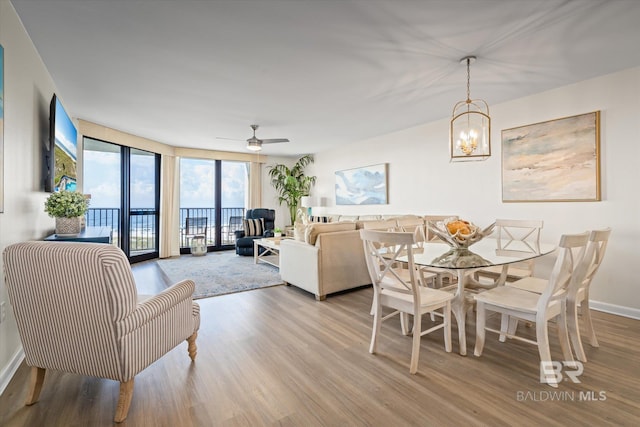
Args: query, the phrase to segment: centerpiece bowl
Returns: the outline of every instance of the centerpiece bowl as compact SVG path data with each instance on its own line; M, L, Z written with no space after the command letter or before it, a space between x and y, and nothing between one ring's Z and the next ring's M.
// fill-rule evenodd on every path
M455 249L465 249L492 233L495 226L495 222L484 229L480 229L479 227L468 221L458 219L453 217L439 221L428 221L427 226L431 232L432 232Z

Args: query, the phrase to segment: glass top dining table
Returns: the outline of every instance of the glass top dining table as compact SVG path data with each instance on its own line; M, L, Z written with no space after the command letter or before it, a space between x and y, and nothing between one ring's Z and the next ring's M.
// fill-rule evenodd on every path
M506 247L499 248L497 239L492 238L486 238L477 242L467 249L454 249L449 244L437 241L424 243L421 248L414 248L414 265L436 269L443 269L457 275L457 286L455 296L452 302L452 311L456 319L458 330L460 354L466 356L466 332L465 328L466 312L473 301L465 299L465 288L485 289L503 285L506 281L509 264L530 260L549 254L555 250L556 245L543 243L534 245L518 241L512 242ZM495 280L479 282L475 280L472 273L480 269L495 266L503 266L501 275ZM398 261L407 261L407 257L398 257Z

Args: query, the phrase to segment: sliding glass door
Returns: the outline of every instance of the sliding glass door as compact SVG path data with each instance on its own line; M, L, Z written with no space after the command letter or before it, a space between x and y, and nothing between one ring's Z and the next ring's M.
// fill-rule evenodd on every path
M111 227L113 233L114 243L120 247L132 262L157 258L159 253L159 196L160 156L154 153L84 137L83 159L83 188L85 193L91 195L91 202L87 218L87 226Z
M248 201L248 185L249 163L243 162L203 159L182 158L180 162L180 231L181 253L189 253L191 240L195 235L204 235L209 250L232 249L235 242L235 230L242 229L242 221Z

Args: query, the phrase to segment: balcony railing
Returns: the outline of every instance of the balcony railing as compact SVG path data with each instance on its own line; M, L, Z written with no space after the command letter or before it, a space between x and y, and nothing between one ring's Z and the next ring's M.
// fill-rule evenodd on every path
M206 241L208 246L215 246L215 231L216 227L215 220L215 208L180 208L180 247L189 247L191 238L196 234L206 234ZM245 214L245 208L221 208L221 245L231 245L235 243L235 230L242 229L243 225L242 220ZM186 225L186 218L206 218L206 233L203 233L201 228L197 229L187 230Z
M188 231L200 231L195 234L206 234L207 245L215 247L215 232L216 228L215 219L215 208L180 208L180 247L189 247L191 238L194 234ZM158 216L153 209L135 209L130 212L130 250L137 252L155 250L157 246L157 239L155 233L155 222ZM90 208L86 215L86 226L95 226L110 227L113 231L113 241L117 246L120 236L120 216L121 212L119 208ZM242 220L245 214L245 208L222 208L221 217L221 245L231 245L235 243L235 230L242 229ZM206 227L202 230L186 230L186 218L206 218Z

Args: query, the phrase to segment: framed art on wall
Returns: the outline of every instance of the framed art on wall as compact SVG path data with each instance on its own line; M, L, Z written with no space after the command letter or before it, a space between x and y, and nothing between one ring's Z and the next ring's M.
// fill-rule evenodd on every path
M4 212L4 158L3 154L4 144L4 50L2 45L0 45L0 213Z
M388 204L387 189L387 163L339 171L335 172L336 183L335 183L336 205L361 205L384 204Z
M502 132L502 202L547 202L570 201L601 201L600 188L600 111L588 113L504 130Z

